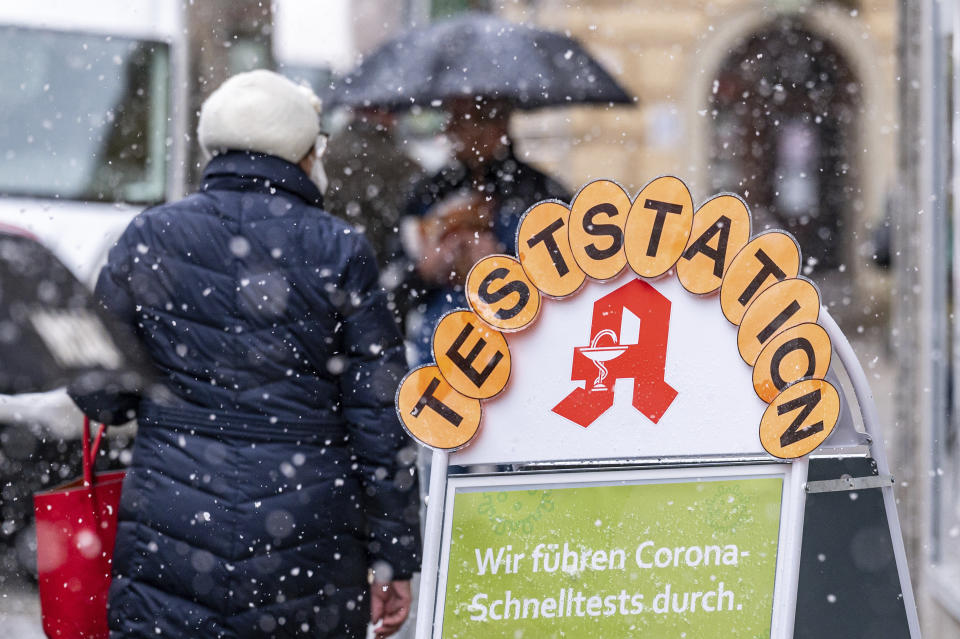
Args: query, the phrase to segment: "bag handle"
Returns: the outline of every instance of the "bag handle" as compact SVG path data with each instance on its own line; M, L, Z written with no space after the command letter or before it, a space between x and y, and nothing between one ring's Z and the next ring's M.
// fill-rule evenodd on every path
M83 434L82 438L83 450L83 479L85 488L93 485L94 481L94 467L104 432L106 428L106 424L101 424L92 445L90 441L91 431L91 423L88 417L84 415L83 422Z

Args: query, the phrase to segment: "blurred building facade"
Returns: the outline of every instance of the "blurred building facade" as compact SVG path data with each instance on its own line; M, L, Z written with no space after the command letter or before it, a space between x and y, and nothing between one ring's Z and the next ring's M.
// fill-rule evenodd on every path
M885 277L873 264L876 231L883 223L895 167L896 124L897 4L892 0L853 2L762 2L742 0L672 2L601 0L573 4L557 0L504 4L505 15L571 33L585 43L639 99L636 109L572 109L524 118L517 126L530 156L575 187L594 177L613 177L634 193L659 174L674 174L687 181L697 203L722 190L743 194L753 212L755 231L780 227L795 234L803 250L807 273L823 288L824 300L845 329L864 333L877 325L886 304Z

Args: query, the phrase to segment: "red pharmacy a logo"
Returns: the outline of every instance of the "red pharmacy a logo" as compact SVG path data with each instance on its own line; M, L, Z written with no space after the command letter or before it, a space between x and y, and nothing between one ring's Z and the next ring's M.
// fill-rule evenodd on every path
M649 284L641 280L634 280L595 301L588 346L575 347L571 380L585 382L585 388L576 388L551 410L586 428L614 404L614 380L619 379L634 379L633 406L656 424L676 397L677 391L664 381L664 376L671 305L670 301ZM640 333L636 344L621 344L620 330L624 310L628 310L640 319Z

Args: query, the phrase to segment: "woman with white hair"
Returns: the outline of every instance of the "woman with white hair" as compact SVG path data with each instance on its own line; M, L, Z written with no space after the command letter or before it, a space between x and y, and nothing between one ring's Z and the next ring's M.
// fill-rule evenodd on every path
M112 250L95 289L104 306L136 330L161 376L163 393L144 397L109 397L102 393L75 395L74 400L93 419L116 424L137 416L139 429L121 503L109 608L111 637L363 637L371 617L381 638L396 632L410 608L410 575L418 568L419 530L414 457L393 410L393 395L405 368L402 342L379 285L375 259L364 237L322 209L324 137L319 128L320 101L309 91L270 71L256 71L231 77L202 105L198 140L212 155L198 193L145 211L133 221Z

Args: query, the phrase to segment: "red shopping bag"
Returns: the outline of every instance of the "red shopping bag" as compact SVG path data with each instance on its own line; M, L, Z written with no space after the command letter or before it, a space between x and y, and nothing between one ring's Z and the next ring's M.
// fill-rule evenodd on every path
M90 444L90 421L84 417L83 442L83 477L34 496L34 504L37 534L37 564L42 620L45 633L50 639L99 639L108 637L107 618L107 594L111 578L111 568L123 471L94 474L93 467L105 427L101 425L94 442Z

